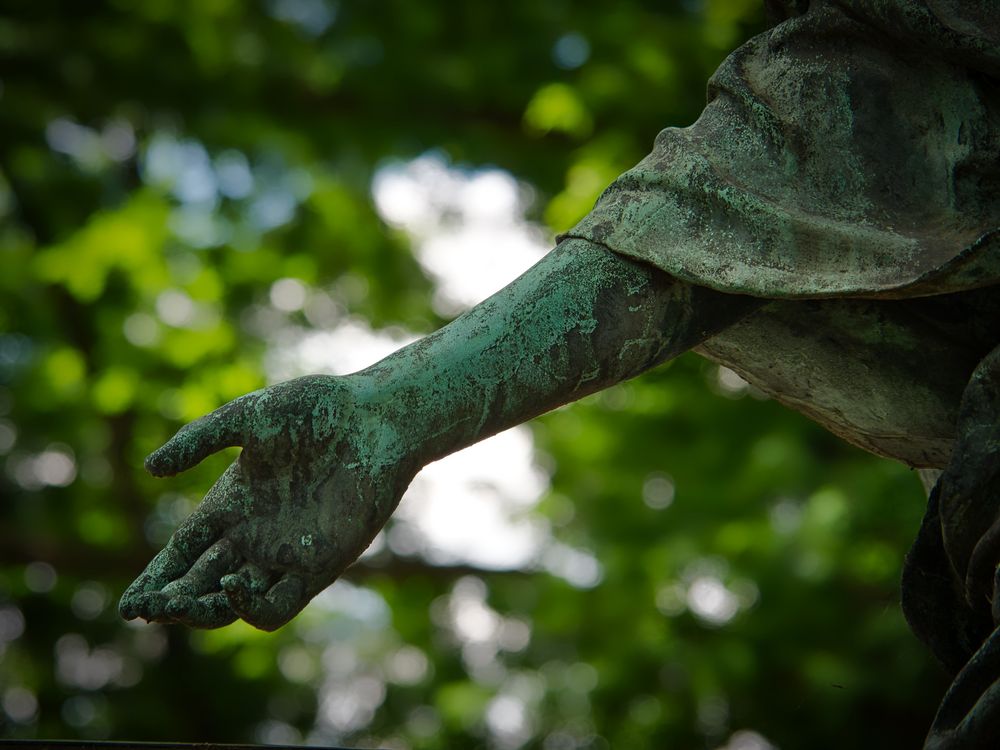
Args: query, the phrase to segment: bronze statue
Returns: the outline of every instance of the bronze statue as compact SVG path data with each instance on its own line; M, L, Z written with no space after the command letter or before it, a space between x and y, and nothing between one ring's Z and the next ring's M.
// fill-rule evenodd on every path
M650 155L611 185L588 216L542 261L509 286L439 331L353 376L301 378L249 394L188 425L146 461L157 477L181 472L222 447L243 446L243 452L121 599L123 617L216 628L239 618L268 631L283 625L355 560L385 523L412 477L424 464L525 420L642 372L691 348L733 369L765 392L863 448L921 469L933 488L923 529L907 561L902 597L911 626L956 677L930 733L927 748L1000 747L1000 599L996 598L1000 550L1000 15L990 0L771 0L776 25L734 52L710 79L708 105L694 126L662 131Z

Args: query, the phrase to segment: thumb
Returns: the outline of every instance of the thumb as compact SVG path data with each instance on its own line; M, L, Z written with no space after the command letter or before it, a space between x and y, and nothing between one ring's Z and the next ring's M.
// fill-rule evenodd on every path
M145 459L145 468L153 475L159 477L170 476L194 467L208 456L224 448L243 445L245 441L246 410L255 399L256 394L249 394L232 401L207 415L182 427L172 438Z

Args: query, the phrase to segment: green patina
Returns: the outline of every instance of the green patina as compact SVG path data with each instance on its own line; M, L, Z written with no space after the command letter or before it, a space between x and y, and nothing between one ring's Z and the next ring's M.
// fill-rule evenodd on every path
M156 476L176 474L225 446L242 446L243 452L122 598L123 616L215 628L241 618L262 629L279 628L354 561L386 521L415 473L430 461L693 349L735 370L770 395L870 451L940 475L904 579L904 607L915 631L958 676L930 733L928 749L992 747L999 709L1000 609L995 572L1000 558L1000 294L1000 88L1000 24L985 0L931 4L917 0L771 0L779 24L730 55L710 82L708 107L691 128L663 130L649 156L610 186L592 211L544 260L503 290L436 333L351 376L300 378L244 396L186 427L146 461Z
M644 265L624 260L589 242L568 241L509 287L442 330L362 372L342 378L311 375L244 396L187 427L147 460L148 469L161 477L182 471L223 446L241 445L243 453L123 598L122 614L205 627L224 625L239 616L266 630L283 624L355 559L384 524L415 472L424 464L552 408L632 376L689 348L733 323L763 302L690 287Z

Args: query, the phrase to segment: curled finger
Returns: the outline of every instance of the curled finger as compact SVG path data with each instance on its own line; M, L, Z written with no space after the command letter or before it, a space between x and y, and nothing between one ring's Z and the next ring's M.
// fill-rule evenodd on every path
M222 529L222 517L212 511L200 511L189 517L172 536L165 547L152 559L143 572L125 591L119 605L119 612L124 619L129 620L142 617L148 621L162 620L164 616L162 607L166 604L162 594L165 587L188 574L199 559L217 541Z
M120 601L119 610L122 617L128 621L140 616L150 620L148 605L155 600L150 595L158 593L171 581L183 575L190 568L190 562L180 550L169 544L153 558L139 577L127 588Z
M233 610L245 621L261 630L272 631L284 625L303 609L310 599L304 579L300 575L293 573L286 573L269 590L255 594L237 586L235 581L231 581L229 587L224 580L224 586Z
M223 627L237 620L238 616L231 607L227 595L220 591L198 597L184 596L173 597L168 603L165 611L167 616L174 622L190 627L207 629Z
M180 596L197 597L221 590L221 578L232 571L239 561L239 555L231 542L225 538L216 542L201 555L184 575L163 587L162 592L172 597Z

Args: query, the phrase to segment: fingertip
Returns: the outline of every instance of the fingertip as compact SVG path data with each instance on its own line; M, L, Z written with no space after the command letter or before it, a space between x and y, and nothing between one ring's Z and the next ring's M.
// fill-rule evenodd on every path
M131 598L127 598L123 596L120 601L118 607L119 614L124 620L129 621L136 619L138 615L135 603Z
M167 441L146 458L144 464L148 471L159 478L176 475L193 467L209 454L219 450L219 446L212 446L206 442L210 436L197 421L184 426Z
M173 468L172 464L164 453L163 449L161 448L147 456L144 461L144 467L147 472L156 477L163 477L170 476L177 473Z
M167 597L163 596L160 592L147 592L142 594L137 598L135 607L137 615L148 622L162 622L166 619L165 614L165 606L167 602Z

